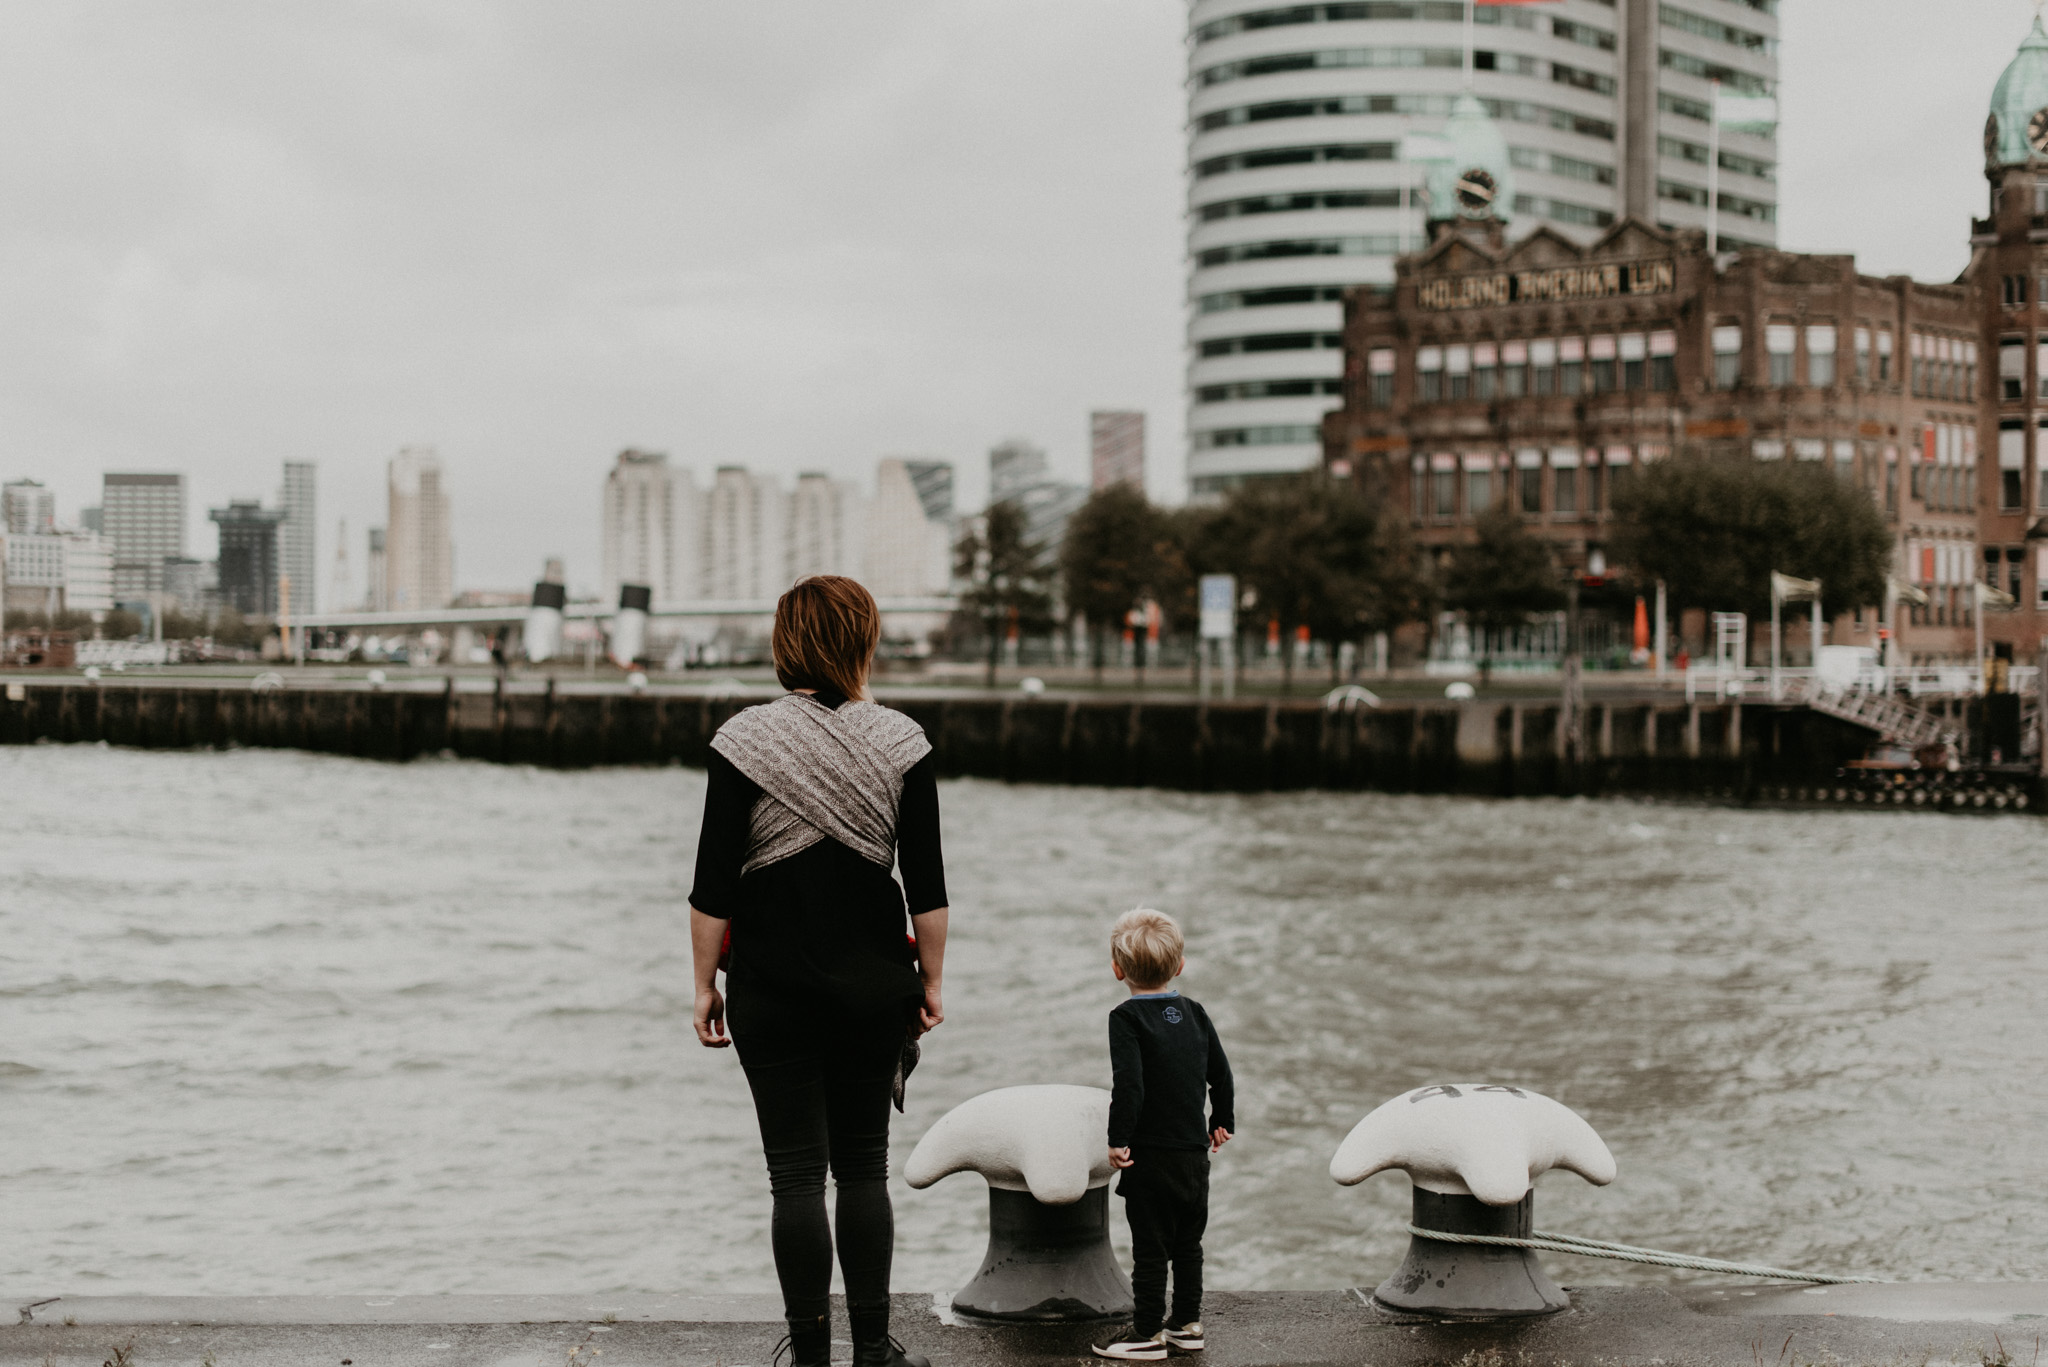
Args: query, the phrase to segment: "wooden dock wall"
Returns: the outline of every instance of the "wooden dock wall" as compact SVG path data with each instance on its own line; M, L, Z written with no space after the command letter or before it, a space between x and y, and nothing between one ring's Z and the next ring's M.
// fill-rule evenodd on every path
M1799 708L1676 701L1590 704L1582 720L1582 758L1567 757L1556 703L1495 701L1402 703L1333 713L1312 702L1150 700L884 696L924 726L946 775L1067 784L1237 791L1315 788L1503 795L1617 792L1669 792L1741 798L1784 784L1825 783L1870 740L1867 732ZM505 689L313 686L254 691L244 684L63 681L9 684L0 705L0 744L98 742L148 748L282 747L389 760L441 754L536 766L704 764L710 737L729 715L756 700L517 683Z

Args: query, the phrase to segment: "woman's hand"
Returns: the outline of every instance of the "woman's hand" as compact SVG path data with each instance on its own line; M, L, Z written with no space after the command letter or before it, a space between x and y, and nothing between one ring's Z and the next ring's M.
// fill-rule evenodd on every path
M693 1022L700 1043L706 1048L725 1048L732 1043L726 1029L724 1001L716 986L718 964L727 926L726 922L692 907L690 911L690 924L695 990Z
M948 909L942 907L911 916L911 921L917 948L918 969L923 985L923 1000L918 1010L917 1033L921 1036L943 1023L942 982L949 914Z
M1113 1169L1120 1170L1130 1168L1134 1163L1129 1146L1108 1148L1108 1159Z
M694 1027L701 1044L708 1048L722 1048L730 1046L731 1040L726 1030L724 1016L725 1007L722 996L715 987L700 986L696 994L694 1012Z

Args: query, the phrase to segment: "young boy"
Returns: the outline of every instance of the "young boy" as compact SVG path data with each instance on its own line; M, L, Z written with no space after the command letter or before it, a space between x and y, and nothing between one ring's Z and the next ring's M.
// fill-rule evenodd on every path
M1184 969L1184 940L1178 923L1162 912L1141 907L1120 916L1111 933L1112 969L1131 994L1108 1018L1113 1087L1108 1124L1109 1161L1122 1172L1118 1189L1125 1202L1133 1243L1134 1324L1122 1326L1092 1346L1097 1357L1152 1362L1175 1352L1200 1352L1205 1346L1200 1318L1202 1244L1208 1209L1209 1154L1221 1148L1234 1130L1232 1076L1220 1040L1204 1009L1169 986ZM1169 1263L1174 1291L1171 1316L1165 1314Z

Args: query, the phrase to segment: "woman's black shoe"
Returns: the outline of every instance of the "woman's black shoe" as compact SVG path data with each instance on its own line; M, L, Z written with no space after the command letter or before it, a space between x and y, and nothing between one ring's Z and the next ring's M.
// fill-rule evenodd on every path
M920 1354L910 1353L888 1333L889 1311L887 1303L874 1306L848 1307L853 1345L853 1367L931 1367L929 1360Z
M853 1367L931 1367L929 1360L920 1354L909 1352L891 1336L885 1333L877 1340L862 1341L857 1338L854 1344Z
M821 1316L813 1319L788 1318L789 1333L776 1347L772 1360L776 1367L782 1367L786 1356L789 1367L830 1367L830 1318Z

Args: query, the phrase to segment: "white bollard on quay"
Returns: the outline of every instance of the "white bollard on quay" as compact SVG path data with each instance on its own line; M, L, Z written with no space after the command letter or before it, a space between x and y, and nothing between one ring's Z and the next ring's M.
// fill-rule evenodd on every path
M1501 1084L1455 1083L1423 1087L1394 1098L1364 1117L1340 1145L1329 1164L1332 1178L1351 1186L1383 1170L1405 1169L1414 1184L1412 1224L1420 1231L1527 1239L1533 1234L1533 1179L1552 1168L1565 1168L1600 1186L1616 1176L1615 1158L1591 1126L1568 1107L1529 1089ZM1448 1242L1413 1233L1403 1265L1376 1289L1373 1300L1391 1310L1449 1318L1497 1318L1548 1314L1568 1307L1568 1297L1543 1271L1532 1249Z
M922 1189L957 1171L980 1172L989 1186L989 1244L980 1268L954 1298L952 1308L962 1315L993 1321L1089 1321L1129 1316L1133 1309L1131 1289L1109 1243L1107 1125L1110 1094L1104 1089L1069 1085L1033 1085L1000 1089L978 1095L948 1112L923 1136L910 1157L904 1176L911 1188Z

